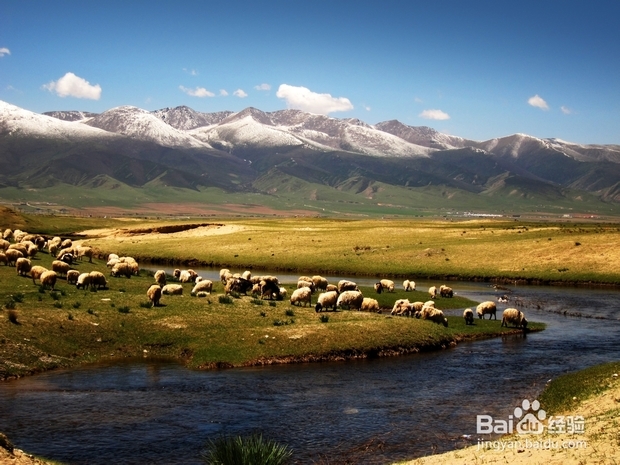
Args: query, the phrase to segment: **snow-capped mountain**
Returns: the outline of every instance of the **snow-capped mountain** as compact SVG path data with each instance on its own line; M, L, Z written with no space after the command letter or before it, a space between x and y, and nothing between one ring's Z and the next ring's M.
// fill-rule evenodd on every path
M218 123L233 113L232 111L224 111L213 113L200 113L186 106L180 106L173 108L166 108L150 112L173 128L185 131Z
M171 147L196 148L212 148L207 144L200 141L183 131L174 128L150 112L133 106L121 106L106 111L88 120L83 124L114 133L122 134L129 137L152 142L162 146Z
M52 111L43 113L44 115L53 117L61 120L68 121L83 121L89 118L91 118L97 115L96 113L77 111Z

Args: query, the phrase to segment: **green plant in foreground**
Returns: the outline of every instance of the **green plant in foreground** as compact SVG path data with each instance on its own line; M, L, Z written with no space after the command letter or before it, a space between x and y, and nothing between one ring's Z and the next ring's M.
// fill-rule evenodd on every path
M220 304L233 304L233 299L229 296L225 295L221 295L218 299Z
M130 309L129 306L123 306L118 308L118 312L121 313L126 314L130 313Z
M57 300L53 304L54 307L59 309L63 307L63 306L62 302L61 302Z
M295 316L294 310L292 309L287 309L285 312L286 316L291 316L289 317Z
M210 465L282 465L288 463L292 456L292 451L288 446L282 445L272 440L264 439L261 434L255 434L245 437L240 436L232 437L224 437L214 440L210 440L207 444L206 448L201 454L204 461Z
M327 323L329 320L329 315L320 315L319 318L320 322L323 323Z

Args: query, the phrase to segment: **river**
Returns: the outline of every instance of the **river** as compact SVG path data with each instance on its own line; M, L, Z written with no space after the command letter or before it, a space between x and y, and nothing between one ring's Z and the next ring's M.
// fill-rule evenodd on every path
M509 291L512 302L520 300L529 320L548 323L546 331L460 344L449 350L381 359L232 369L217 371L191 371L173 362L148 359L49 372L0 384L0 429L18 446L30 452L70 464L201 464L200 452L207 439L258 431L293 448L297 463L349 463L382 464L476 443L476 415L486 414L505 419L525 399L534 400L548 381L560 374L607 361L620 360L620 291L612 290L548 287L510 287L508 291L478 283L452 282L455 292L478 301L493 299ZM420 289L430 283L418 283Z

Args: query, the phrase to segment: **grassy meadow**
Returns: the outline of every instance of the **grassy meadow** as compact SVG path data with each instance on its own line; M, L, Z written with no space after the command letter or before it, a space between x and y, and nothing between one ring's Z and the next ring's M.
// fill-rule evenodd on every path
M133 256L143 261L157 258L162 263L192 263L239 269L269 269L301 273L346 274L362 276L387 276L397 279L405 278L468 279L535 282L596 283L620 285L620 229L616 224L574 223L528 223L504 219L459 221L433 220L342 220L307 218L282 218L278 219L235 219L209 220L212 225L172 234L132 234L130 230L167 224L161 221L127 220L120 230L98 234L84 241L104 253L112 252Z
M95 258L92 264L85 260L74 265L81 272L99 270L108 276L108 288L96 291L79 289L60 278L54 290L43 289L28 276L18 276L14 267L0 266L0 378L14 377L49 369L122 357L165 357L177 359L194 368L208 368L291 362L315 361L390 355L449 347L460 340L486 337L519 331L500 327L500 321L478 320L474 326L466 326L460 316L448 316L449 328L426 321L382 314L347 311L316 313L313 307L293 307L288 300L273 302L257 300L248 295L223 299L223 284L215 283L214 292L206 298L191 297L191 283L184 284L183 296L162 296L161 307L150 307L145 291L154 281L151 273L143 270L131 279L110 277L104 259ZM390 309L396 299L428 300L428 293L419 291L376 294L372 288L361 288L364 294L378 299L382 307ZM437 307L447 310L476 305L471 300L457 297L437 299ZM53 258L43 250L31 262L50 268ZM532 324L532 329L542 329L542 325ZM294 288L287 285L290 294Z

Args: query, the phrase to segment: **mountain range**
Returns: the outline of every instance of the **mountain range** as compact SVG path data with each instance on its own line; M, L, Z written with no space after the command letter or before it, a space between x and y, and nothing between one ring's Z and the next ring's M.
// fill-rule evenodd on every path
M119 189L145 202L152 192L170 191L169 202L179 202L184 196L197 203L242 202L250 195L256 204L268 203L276 208L308 208L319 211L327 205L364 205L369 208L416 211L430 205L439 208L463 208L556 211L565 210L605 212L620 209L620 145L580 145L557 139L540 139L520 133L485 141L475 141L441 133L429 127L408 126L394 119L372 125L355 118L341 119L289 109L267 113L251 107L238 112L201 113L184 106L151 111L129 106L116 107L99 114L76 111L57 111L39 114L0 101L0 199L14 201L35 198L34 192L57 195L61 187L99 204L113 201L104 191ZM69 196L59 203L76 206L80 203ZM156 195L158 202L166 202L166 195Z

